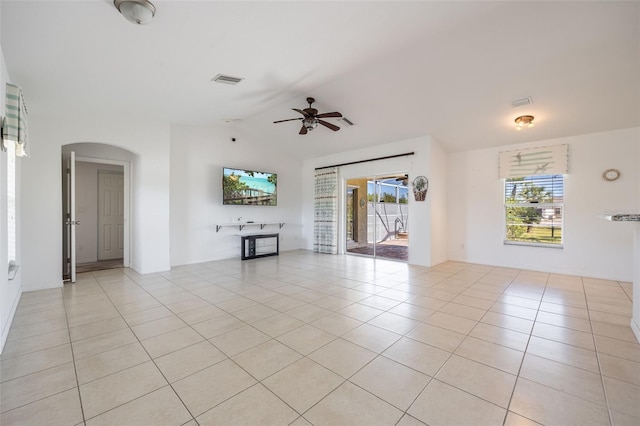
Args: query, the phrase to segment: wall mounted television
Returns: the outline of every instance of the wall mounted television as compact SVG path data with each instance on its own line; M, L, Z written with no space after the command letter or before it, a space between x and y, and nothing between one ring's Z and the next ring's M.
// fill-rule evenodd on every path
M277 206L277 174L264 172L240 169L223 167L223 205L246 205Z

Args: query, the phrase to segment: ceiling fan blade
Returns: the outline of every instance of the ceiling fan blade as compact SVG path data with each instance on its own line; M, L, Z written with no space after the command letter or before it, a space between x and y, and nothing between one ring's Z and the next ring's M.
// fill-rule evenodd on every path
M308 113L302 110L295 108L293 108L291 109L301 114L305 117L308 117L309 115Z
M303 125L300 130L299 133L300 135L304 135L308 132L306 127Z
M320 119L318 119L318 123L323 125L328 128L334 131L336 131L340 130L340 127L337 126Z
M330 112L328 113L324 113L316 115L316 118L342 118L342 114L338 112Z
M288 119L275 121L272 123L278 123L290 121L298 121L304 119L302 118L291 118L293 119Z

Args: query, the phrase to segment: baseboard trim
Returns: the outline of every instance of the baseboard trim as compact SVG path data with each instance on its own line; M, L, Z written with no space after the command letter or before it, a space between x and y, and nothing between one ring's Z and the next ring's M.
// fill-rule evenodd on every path
M6 323L4 325L2 332L0 344L0 354L2 354L12 323L23 292L21 287L20 288L12 306Z

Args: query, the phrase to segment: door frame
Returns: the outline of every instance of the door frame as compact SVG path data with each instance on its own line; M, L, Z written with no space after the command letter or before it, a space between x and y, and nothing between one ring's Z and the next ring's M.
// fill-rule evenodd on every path
M356 216L353 220L352 227L352 236L358 237L357 225L357 202L358 195L359 197L358 187L352 186L347 184L345 191L345 249L348 245L348 228L346 225L348 218L348 211L349 207L348 202L348 196L350 189L352 193L352 200L351 200L353 212L352 215Z
M124 182L124 216L123 239L124 243L123 262L123 267L130 267L130 262L131 231L130 229L131 207L130 197L131 191L131 163L127 161L105 159L92 157L86 157L76 156L76 161L102 164L123 166Z
M76 282L76 230L75 226L79 223L76 221L75 200L75 171L76 157L74 151L70 151L68 157L62 157L62 184L63 218L62 227L63 231L62 240L62 249L63 253L62 260L62 277L64 281Z
M365 179L369 180L371 179L376 180L378 174L368 174L370 175L359 176L340 179L342 183L339 189L339 199L341 204L339 210L339 214L338 253L345 255L354 255L353 253L349 253L347 249L347 243L346 238L347 232L346 228L347 210L346 200L349 186L348 181L354 179ZM376 259L376 229L375 222L377 219L374 214L374 233L373 237L374 243L374 253L371 257L372 259ZM368 190L365 196L368 196Z
M351 172L348 177L340 176L338 180L339 184L338 193L339 206L338 211L338 254L345 255L356 255L358 254L349 253L347 249L347 242L346 238L347 234L346 226L347 212L347 193L349 186L348 181L354 179L366 179L369 181L379 182L381 176L408 174L407 172L391 172L387 173L371 173L360 176ZM372 259L381 259L409 263L409 259L405 260L382 257L378 257L377 252L377 245L376 241L378 237L376 223L378 220L377 215L374 214L373 239L373 252ZM376 204L380 204L379 200L378 202L374 202L374 212L376 209ZM407 208L409 208L410 198L408 198ZM409 243L406 248L411 252ZM368 189L366 195L368 198Z

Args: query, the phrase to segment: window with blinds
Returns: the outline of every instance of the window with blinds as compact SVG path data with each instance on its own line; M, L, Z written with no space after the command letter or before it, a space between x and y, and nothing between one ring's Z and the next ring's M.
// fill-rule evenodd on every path
M16 261L16 175L15 166L16 162L15 151L15 143L10 143L6 145L7 151L7 237L8 261Z
M505 180L504 195L505 217L505 244L517 244L536 245L556 247L562 247L563 219L564 175L534 175L520 178L510 178Z

